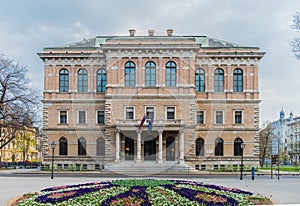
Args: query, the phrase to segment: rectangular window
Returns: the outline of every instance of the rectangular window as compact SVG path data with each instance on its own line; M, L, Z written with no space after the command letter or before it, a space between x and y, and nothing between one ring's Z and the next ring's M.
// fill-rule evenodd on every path
M97 123L100 124L104 124L105 122L105 116L104 111L97 111Z
M204 124L204 111L197 111L197 124Z
M156 86L156 66L153 62L149 62L146 64L145 73L145 78L146 76L145 81L146 79L145 83L146 87L152 87Z
M176 68L166 68L166 87L176 87Z
M234 124L243 124L243 112L241 111L234 111Z
M167 107L167 119L175 119L175 107Z
M223 122L224 118L223 112L224 113L225 112L221 111L215 111L215 124L223 124L224 120Z
M146 107L146 109L147 119L151 119L154 118L154 107Z
M86 124L86 111L78 111L78 123L81 124Z
M67 124L67 111L59 111L59 124Z
M206 165L201 165L201 170L206 170Z
M134 107L126 107L126 119L134 119Z

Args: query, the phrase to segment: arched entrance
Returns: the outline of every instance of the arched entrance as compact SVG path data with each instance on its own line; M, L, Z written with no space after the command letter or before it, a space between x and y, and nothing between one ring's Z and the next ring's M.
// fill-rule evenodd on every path
M171 136L169 136L166 140L166 161L175 161L175 138Z
M134 140L127 137L125 139L125 160L134 160Z
M156 140L153 136L149 136L145 138L144 145L144 160L147 161L156 160Z

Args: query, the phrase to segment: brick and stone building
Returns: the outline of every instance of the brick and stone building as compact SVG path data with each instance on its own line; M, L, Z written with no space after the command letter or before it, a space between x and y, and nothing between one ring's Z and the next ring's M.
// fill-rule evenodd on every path
M75 165L88 169L92 169L128 161L142 164L149 160L161 164L168 162L196 165L202 169L221 168L227 165L239 165L241 157L241 143L245 144L244 155L245 165L259 165L259 97L258 76L259 62L264 54L258 47L244 46L204 36L181 36L173 35L173 30L169 29L166 35L156 36L154 31L150 30L148 35L136 36L133 29L128 36L101 36L61 46L44 48L43 52L38 54L44 63L43 132L49 149L45 152L43 164L51 164L51 147L50 143L54 141L57 145L55 149L55 164L65 168ZM145 123L139 128L143 116L147 117Z
M286 125L287 125L288 129L287 134L287 138L285 142L287 146L288 155L289 159L288 159L290 164L291 163L295 165L299 165L300 163L300 116L294 117L291 111L291 114L289 120Z

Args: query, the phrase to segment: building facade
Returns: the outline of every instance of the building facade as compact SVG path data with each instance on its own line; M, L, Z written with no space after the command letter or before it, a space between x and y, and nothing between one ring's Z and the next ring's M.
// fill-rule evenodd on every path
M155 161L158 165L170 161L184 164L197 165L203 169L218 168L228 165L239 165L241 157L241 142L246 145L243 153L246 165L259 165L259 103L258 72L259 62L264 54L258 47L248 47L204 36L174 36L172 30L167 30L166 36L155 36L152 29L146 36L136 36L133 29L128 36L101 36L62 46L45 48L39 55L44 63L44 93L43 132L47 148L43 160L43 164L51 164L51 141L55 142L57 146L54 151L56 165L66 168L76 164L88 169L95 169L110 164L117 164L124 161L133 161L140 165L147 161ZM141 121L145 116L145 122Z
M287 141L286 141L289 160L289 163L296 165L299 165L300 163L300 116L294 117L295 116L291 116L289 121L287 123L288 130L287 135Z
M278 151L278 147L275 142L279 142L279 148L282 153L286 154L288 149L287 140L288 132L288 128L287 123L289 122L292 115L292 113L291 112L289 117L286 117L283 108L282 109L279 114L279 119L274 121L270 123L271 133L271 142L273 142L272 146L276 145L275 148L271 148L271 154L273 150L273 154L275 149L276 150L275 152L277 155Z
M292 110L286 118L286 116L283 107L279 114L279 119L274 121L270 123L270 140L271 142L269 150L270 150L268 155L275 154L280 154L280 160L287 164L299 164L300 160L300 116L293 116Z
M9 143L1 149L0 153L1 161L4 165L5 163L24 162L40 162L41 160L38 155L37 142L36 133L35 129L25 129L27 130L22 130L18 131L15 135L15 138Z

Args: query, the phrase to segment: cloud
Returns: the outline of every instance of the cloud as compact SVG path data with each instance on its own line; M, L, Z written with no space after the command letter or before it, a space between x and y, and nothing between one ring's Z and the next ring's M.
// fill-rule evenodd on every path
M257 46L267 53L260 63L259 72L260 76L259 81L262 102L261 107L261 120L275 119L282 106L291 109L296 113L300 100L298 96L300 86L299 75L300 77L299 63L291 53L289 42L299 34L290 28L293 15L300 10L300 2L292 0L283 1L279 0L267 1L245 1L227 0L223 1L211 0L153 0L149 1L131 0L114 0L110 1L100 0L90 0L86 2L78 0L67 0L37 1L33 0L21 1L12 0L2 2L0 10L0 41L1 49L0 53L4 53L28 67L31 76L35 84L42 88L43 82L43 65L36 53L41 52L44 47L62 45L99 35L128 35L128 29L135 28L138 34L147 34L147 29L154 29L156 34L165 35L166 29L173 28L175 35L205 35L249 46Z

